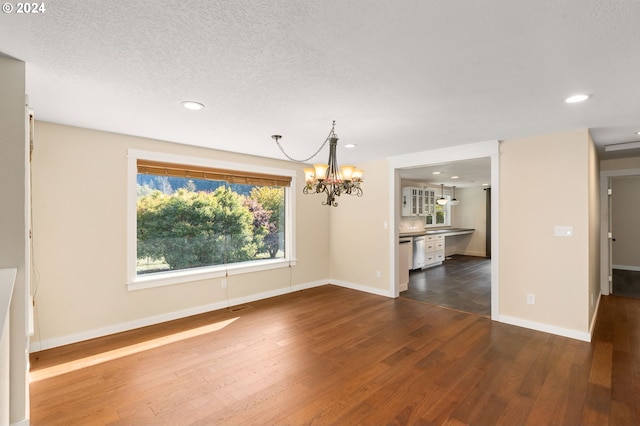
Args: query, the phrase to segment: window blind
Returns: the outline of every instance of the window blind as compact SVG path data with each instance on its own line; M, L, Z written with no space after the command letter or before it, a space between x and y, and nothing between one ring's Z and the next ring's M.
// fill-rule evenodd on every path
M222 181L229 183L265 186L270 186L289 187L291 183L291 177L242 171L238 170L229 170L200 166L186 165L140 159L137 160L137 173L144 174L188 178L192 178Z

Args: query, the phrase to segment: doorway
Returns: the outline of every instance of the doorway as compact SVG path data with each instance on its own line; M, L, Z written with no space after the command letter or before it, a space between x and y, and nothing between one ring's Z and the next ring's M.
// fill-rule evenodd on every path
M490 222L491 250L492 259L484 266L489 270L490 290L490 317L497 321L499 317L499 254L498 250L499 230L498 224L499 200L499 141L486 142L424 152L389 158L390 174L391 178L390 187L390 215L394 231L390 242L393 246L391 263L393 266L396 279L390 290L396 297L400 296L397 276L399 276L398 261L399 257L398 242L400 231L401 216L400 201L402 192L401 181L401 172L433 166L484 158L488 159L490 170L490 185L493 189L491 197L492 209L490 215L486 220ZM433 273L437 273L437 269L431 268Z
M619 296L640 298L640 258L638 254L640 250L640 228L637 224L637 219L640 215L640 175L614 177L610 179L611 196L610 201L610 231L612 235L611 242L611 261L612 293Z

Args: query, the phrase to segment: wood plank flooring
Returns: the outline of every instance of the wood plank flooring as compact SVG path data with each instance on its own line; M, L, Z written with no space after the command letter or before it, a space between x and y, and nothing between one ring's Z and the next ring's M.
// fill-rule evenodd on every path
M345 425L419 424L540 425L640 425L640 300L611 296L603 297L592 344L494 322L482 316L454 311L402 298L392 299L329 285L257 302L239 311L222 310L120 334L32 354L31 425Z
M400 293L400 297L406 298L462 311L490 317L491 313L491 258L460 255L454 255L449 258L441 265L410 272L410 280L407 291Z

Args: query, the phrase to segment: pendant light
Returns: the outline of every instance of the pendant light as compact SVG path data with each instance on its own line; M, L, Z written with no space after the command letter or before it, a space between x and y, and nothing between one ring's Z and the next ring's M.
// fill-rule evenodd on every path
M453 186L453 197L451 201L450 199L450 204L451 206L455 206L459 204L459 200L456 199L455 192L456 186Z
M444 197L444 184L441 184L441 197L436 201L437 203L438 204L443 206L447 204L447 200Z

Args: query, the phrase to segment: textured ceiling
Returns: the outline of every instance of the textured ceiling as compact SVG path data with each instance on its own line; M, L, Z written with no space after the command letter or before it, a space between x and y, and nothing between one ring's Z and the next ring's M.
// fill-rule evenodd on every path
M335 119L340 142L358 144L354 150L339 149L339 161L358 163L406 153L489 140L514 138L589 127L598 145L639 140L640 120L640 0L491 0L475 1L449 0L204 1L130 0L95 1L49 0L44 13L33 15L0 14L0 51L26 62L29 103L41 120L284 159L270 136L281 133L284 149L293 157L306 158L320 146ZM567 105L562 99L577 92L593 93L593 98L582 104ZM190 112L179 106L182 100L195 100L207 105L203 111Z

